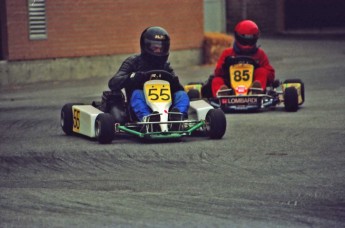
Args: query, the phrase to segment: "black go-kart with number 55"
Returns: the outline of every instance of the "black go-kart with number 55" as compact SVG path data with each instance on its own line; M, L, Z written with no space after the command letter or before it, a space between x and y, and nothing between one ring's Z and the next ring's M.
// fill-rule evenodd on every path
M267 88L263 91L257 88L251 88L253 81L253 75L256 64L252 58L240 56L238 57L228 57L225 61L225 68L228 73L231 87L228 89L218 91L216 97L212 97L211 87L211 83L214 76L210 76L206 83L192 82L185 86L185 90L188 91L189 97L192 99L207 99L212 106L216 108L221 108L224 112L241 111L257 111L272 107L275 107L281 104L284 104L285 110L289 112L296 112L303 103L305 99L304 84L300 79L289 79L282 82L276 80L272 83L267 85Z
M103 91L102 102L94 102L90 105L86 105L77 103L68 103L63 106L61 112L61 125L62 129L67 135L78 134L86 136L90 138L96 138L102 144L111 143L115 138L121 134L127 134L135 136L142 139L154 140L177 139L185 136L198 135L204 135L208 136L212 139L218 139L222 138L226 130L226 119L224 113L221 109L216 109L207 102L202 100L190 102L190 107L188 111L188 118L185 118L182 113L171 110L172 98L169 80L173 77L169 72L158 70L146 72L151 80L145 82L143 90L145 95L146 102L153 112L150 117L156 118L149 118L145 121L139 121L136 117L126 101L122 91L117 92ZM169 115L175 115L174 121L169 118Z

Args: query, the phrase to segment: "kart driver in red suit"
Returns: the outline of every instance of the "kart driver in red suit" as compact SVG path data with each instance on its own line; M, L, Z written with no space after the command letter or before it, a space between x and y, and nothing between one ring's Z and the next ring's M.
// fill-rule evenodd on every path
M236 25L234 30L235 40L234 44L232 48L228 48L223 51L216 65L214 72L214 76L211 87L213 97L216 97L217 90L228 89L230 86L225 79L229 76L224 74L223 65L226 57L231 56L245 56L250 57L254 59L257 65L254 71L254 81L251 88L261 88L262 92L265 91L267 83L272 83L275 77L275 73L274 69L270 64L267 56L265 52L256 44L260 34L259 29L255 22L249 20L245 20L240 22Z

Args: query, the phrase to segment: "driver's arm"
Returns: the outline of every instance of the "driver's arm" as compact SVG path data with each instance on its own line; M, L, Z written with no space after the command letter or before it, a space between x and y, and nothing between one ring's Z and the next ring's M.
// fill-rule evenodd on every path
M165 64L164 70L168 71L170 73L174 76L170 83L171 89L173 94L174 93L178 91L183 90L184 90L184 87L180 84L178 76L176 75L174 71L170 65L169 61L168 63Z
M135 71L134 68L134 56L130 56L132 57L129 57L124 61L115 75L109 80L108 84L109 88L113 91L120 90L129 86L130 86L131 81L130 80L130 75Z
M231 50L233 49L227 48L229 49L225 49L221 54L216 64L216 66L214 72L214 76L217 77L223 77L225 75L224 68L225 59L229 56L233 56L236 54Z
M275 70L270 63L268 57L265 52L261 49L259 49L258 54L259 63L259 67L256 68L255 71L261 71L261 74L263 74L267 75L267 81L269 82L273 82L275 78Z

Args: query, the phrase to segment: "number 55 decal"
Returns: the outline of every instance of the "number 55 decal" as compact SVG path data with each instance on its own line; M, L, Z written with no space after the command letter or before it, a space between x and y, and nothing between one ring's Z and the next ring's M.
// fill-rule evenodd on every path
M73 109L73 131L75 132L79 132L80 126L80 111L77 109Z
M146 91L148 100L154 102L167 102L171 100L171 95L170 86L166 84L165 85L159 84L151 84L146 86Z

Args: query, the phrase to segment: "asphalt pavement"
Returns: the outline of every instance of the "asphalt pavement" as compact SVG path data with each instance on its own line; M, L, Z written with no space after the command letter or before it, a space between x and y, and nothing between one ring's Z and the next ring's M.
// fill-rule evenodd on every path
M100 99L102 91L107 89L108 78L94 78L71 81L59 81L2 87L0 93L0 227L302 227L345 227L345 149L345 82L344 71L345 40L331 37L264 37L259 42L266 52L276 70L276 77L280 79L299 78L305 83L306 100L299 110L293 113L285 112L283 107L256 113L226 114L227 130L222 140L211 140L206 137L190 137L178 142L145 143L132 137L117 138L109 145L101 145L96 141L85 137L67 136L62 132L59 121L61 108L66 102L89 102ZM184 84L193 81L205 81L214 68L209 65L174 69Z

